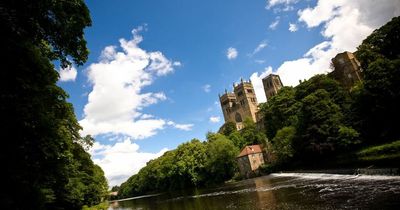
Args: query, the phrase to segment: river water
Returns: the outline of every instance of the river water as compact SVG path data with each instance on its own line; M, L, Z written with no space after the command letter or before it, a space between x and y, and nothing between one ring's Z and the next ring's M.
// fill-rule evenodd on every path
M226 184L220 187L210 189L196 190L189 192L178 192L144 196L113 202L109 209L133 210L134 209L172 209L176 210L239 209L310 209L400 209L400 176L380 176L325 174L321 173L277 173L266 176L259 177L238 182Z

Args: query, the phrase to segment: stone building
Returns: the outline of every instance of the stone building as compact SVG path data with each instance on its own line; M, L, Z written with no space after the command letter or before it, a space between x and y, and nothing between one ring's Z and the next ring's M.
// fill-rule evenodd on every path
M250 81L245 81L241 80L240 84L233 84L233 92L229 92L225 91L225 93L221 96L219 96L220 102L224 117L225 122L233 122L236 124L236 128L239 130L243 128L243 121L247 118L249 118L255 122L257 121L256 116L258 109L258 105L257 100L253 86Z
M277 94L277 93L283 86L283 85L279 76L280 75L273 74L269 74L269 75L262 79L264 90L267 100L271 97Z
M335 56L332 60L332 62L334 70L330 73L329 72L329 76L340 82L346 89L351 89L357 81L358 82L362 80L362 73L359 61L355 58L354 54L346 51L347 52L340 53Z
M250 145L243 148L243 149L237 157L237 160L239 168L240 174L245 177L248 177L255 173L262 164L264 164L264 157L262 147L259 145Z

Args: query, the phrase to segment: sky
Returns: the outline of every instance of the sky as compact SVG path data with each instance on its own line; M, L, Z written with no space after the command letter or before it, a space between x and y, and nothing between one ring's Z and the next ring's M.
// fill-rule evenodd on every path
M259 102L266 102L262 86L261 79L271 73L279 74L284 85L295 86L302 80L307 79L317 74L330 72L330 60L338 53L345 51L353 52L370 33L387 22L393 17L400 15L400 0L266 0L223 0L219 1L207 0L198 1L190 0L157 0L128 1L96 0L98 1L86 1L92 17L92 26L84 31L90 53L88 61L82 66L75 66L65 69L57 68L60 74L58 85L67 91L82 129L81 135L91 134L97 141L89 151L94 162L102 167L108 180L110 186L119 185L141 169L150 160L161 156L164 152L175 148L180 144L195 138L204 140L207 132L216 132L224 122L218 95L226 90L231 91L233 83L239 82L241 78L252 81Z

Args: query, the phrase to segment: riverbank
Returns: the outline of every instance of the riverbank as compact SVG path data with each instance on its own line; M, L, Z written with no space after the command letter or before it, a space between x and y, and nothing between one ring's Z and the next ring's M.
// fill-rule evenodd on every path
M400 140L378 145L367 146L354 151L343 153L331 158L315 160L306 163L302 162L293 162L286 166L282 166L277 170L288 171L315 171L320 170L327 171L342 172L348 174L370 173L376 175L399 175L400 149Z
M105 202L100 203L96 205L92 206L89 207L85 205L85 206L82 207L82 210L107 210L110 205L109 201L105 201Z

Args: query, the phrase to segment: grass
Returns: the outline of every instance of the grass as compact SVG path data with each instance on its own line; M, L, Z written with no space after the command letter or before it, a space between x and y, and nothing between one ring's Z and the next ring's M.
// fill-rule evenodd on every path
M109 206L109 203L107 202L103 202L94 206L89 207L85 205L85 206L82 207L82 210L107 210Z
M393 142L381 145L368 147L361 150L356 153L356 157L357 156L359 160L368 161L372 161L391 160L395 159L400 158L400 140L398 140Z

